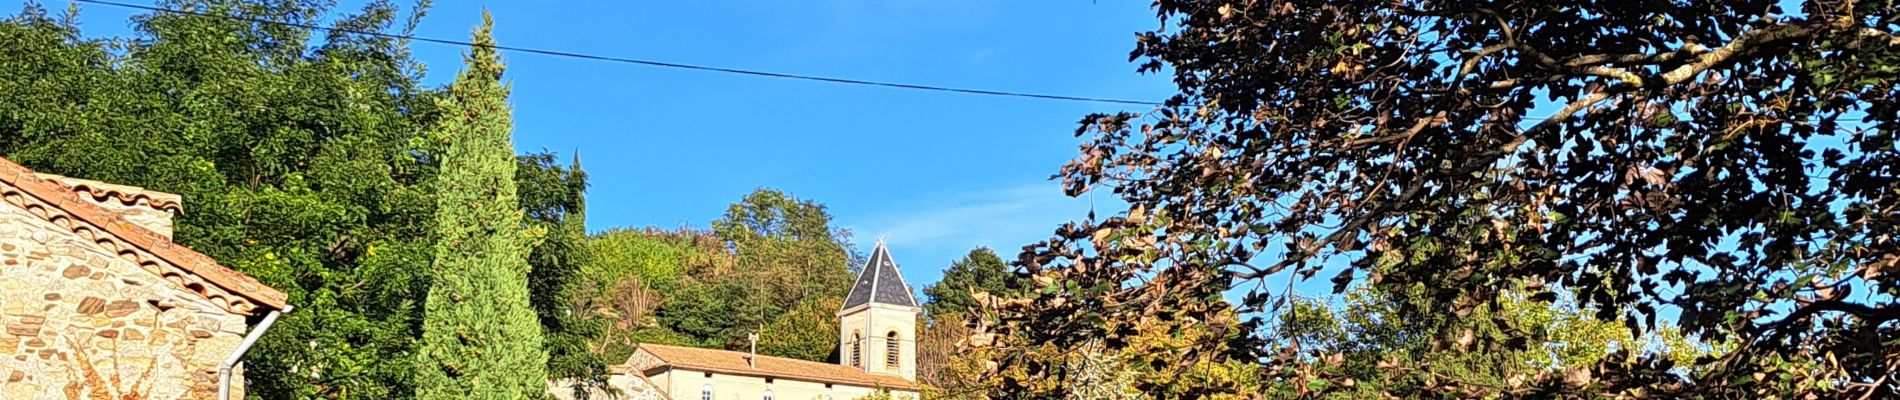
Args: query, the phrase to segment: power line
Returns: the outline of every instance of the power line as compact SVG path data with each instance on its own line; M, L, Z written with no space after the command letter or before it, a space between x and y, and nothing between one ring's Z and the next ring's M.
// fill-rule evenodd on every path
M573 58L624 63L648 66L820 82L955 93L1102 103L1157 106L1164 104L1159 102L1087 97L962 88L829 77L699 65L588 54L572 52L497 45L478 45L470 42L376 32L300 23L268 20L238 16L207 13L97 0L69 0L75 2L137 9L155 12L218 18L262 24L268 24L318 30L470 47L479 46L499 50Z

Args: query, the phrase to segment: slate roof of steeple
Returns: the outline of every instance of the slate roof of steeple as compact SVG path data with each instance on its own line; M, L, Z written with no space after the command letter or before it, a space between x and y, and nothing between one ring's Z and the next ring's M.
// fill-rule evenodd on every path
M904 281L882 240L880 240L868 259L844 303L843 309L849 309L870 303L876 303L916 308L918 304L912 293L911 289Z

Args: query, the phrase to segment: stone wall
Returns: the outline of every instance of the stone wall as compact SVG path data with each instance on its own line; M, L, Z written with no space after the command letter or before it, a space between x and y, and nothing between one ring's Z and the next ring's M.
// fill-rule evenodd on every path
M0 398L12 400L63 399L215 399L217 365L238 345L246 328L245 318L225 311L196 294L178 288L147 271L16 206L0 202L0 326Z

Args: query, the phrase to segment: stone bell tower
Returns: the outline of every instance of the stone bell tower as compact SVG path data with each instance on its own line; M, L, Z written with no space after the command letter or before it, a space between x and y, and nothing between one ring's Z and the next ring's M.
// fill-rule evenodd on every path
M840 363L861 369L867 373L898 376L911 381L916 380L917 338L916 320L921 311L911 289L903 279L891 257L882 239L880 239L846 298L843 307L837 314L840 324Z

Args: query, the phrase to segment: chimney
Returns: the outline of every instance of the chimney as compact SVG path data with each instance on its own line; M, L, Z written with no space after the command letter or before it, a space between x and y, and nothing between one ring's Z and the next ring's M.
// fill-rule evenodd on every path
M173 236L173 214L182 211L182 201L179 195L154 191L134 186L113 184L49 174L36 174L44 179L56 182L70 189L78 197L122 216L129 222L157 233L169 239Z

